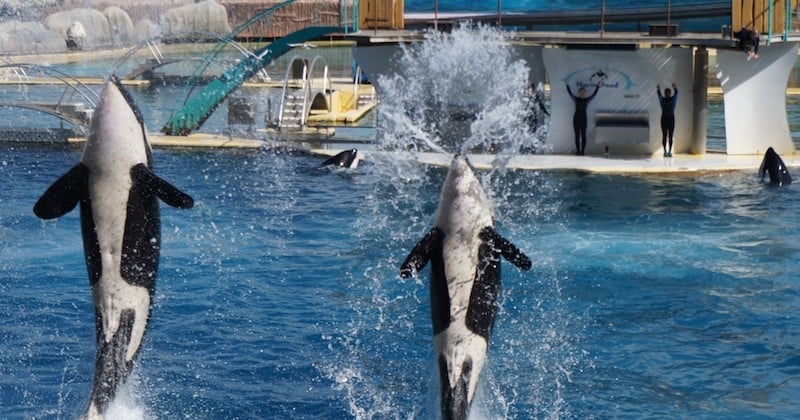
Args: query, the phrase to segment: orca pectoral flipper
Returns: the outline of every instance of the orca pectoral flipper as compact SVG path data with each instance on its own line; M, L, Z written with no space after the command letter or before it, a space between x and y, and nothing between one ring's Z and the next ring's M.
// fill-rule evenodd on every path
M61 216L71 211L79 202L85 194L88 176L88 169L84 164L80 163L72 168L65 174L51 185L40 198L35 205L33 209L36 216L43 219L53 219Z
M142 182L156 196L170 206L182 209L188 209L194 206L193 198L187 194L181 191L153 173L145 164L138 164L131 169L131 176L135 182Z
M421 239L411 251L402 265L400 269L400 274L402 278L408 278L414 276L428 263L433 247L440 243L444 235L440 228L434 227Z
M521 269L525 270L529 270L532 266L531 260L518 248L499 234L491 227L488 226L483 228L480 234L480 238L488 243L490 247L499 251L504 258Z

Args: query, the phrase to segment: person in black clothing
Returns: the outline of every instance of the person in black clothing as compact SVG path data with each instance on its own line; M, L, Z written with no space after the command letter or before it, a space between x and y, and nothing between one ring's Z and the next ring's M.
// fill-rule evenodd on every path
M577 96L575 96L567 83L567 90L575 105L575 110L573 118L573 126L575 138L576 154L579 155L584 155L586 143L587 117L587 108L589 103L595 96L599 90L600 84L598 83L595 88L594 92L588 97L586 97L586 89L583 87L579 87Z
M533 84L530 84L528 93L527 112L525 120L528 125L531 132L535 133L540 125L544 122L544 115L549 116L549 113L546 108L542 96L541 90Z
M672 85L672 92L668 87L664 91L663 97L661 93L660 85L657 85L657 92L662 112L661 119L662 141L662 145L664 149L664 157L672 157L673 138L675 125L675 120L674 113L678 96L678 90L674 82ZM667 148L667 140L669 140L669 148Z
M755 58L756 59L760 58L758 54L759 50L760 37L759 32L749 27L744 27L739 31L734 31L734 38L739 39L739 46L748 54L748 60Z

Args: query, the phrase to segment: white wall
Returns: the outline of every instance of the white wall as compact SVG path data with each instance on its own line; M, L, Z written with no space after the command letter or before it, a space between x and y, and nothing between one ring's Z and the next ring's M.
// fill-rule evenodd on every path
M760 47L760 59L747 60L747 56L742 50L718 50L716 73L723 89L724 100L727 150L727 154L764 154L768 147L773 147L778 154L792 154L795 150L789 131L786 110L786 89L789 73L797 58L798 43L781 43Z
M554 153L574 153L574 134L572 124L574 105L566 90L567 82L576 95L578 85L586 85L587 95L592 93L596 84L601 83L600 91L588 107L588 120L586 154L604 153L605 144L595 143L594 115L598 112L632 112L649 114L650 128L649 144L626 144L626 139L622 138L610 145L610 154L652 154L661 152L660 108L656 92L656 85L660 83L662 90L675 82L679 92L675 116L676 122L673 153L687 153L691 140L693 99L692 84L693 49L687 48L661 48L633 50L583 50L560 48L546 48L543 52L543 58L551 86L551 116L548 140ZM606 76L598 76L598 72Z

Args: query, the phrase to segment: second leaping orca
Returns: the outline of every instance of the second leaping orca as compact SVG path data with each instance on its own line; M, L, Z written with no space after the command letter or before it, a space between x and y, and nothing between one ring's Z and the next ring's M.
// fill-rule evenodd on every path
M130 373L141 346L147 325L154 293L160 253L160 220L159 199L174 207L185 209L193 207L193 199L156 175L152 169L152 155L142 114L117 77L112 75L105 85L101 100L93 116L88 139L80 162L48 188L34 206L34 214L43 219L53 219L68 213L79 204L85 258L95 309L96 345L95 372L89 407L84 418L101 419Z
M486 194L465 157L454 156L441 190L434 226L411 251L401 267L400 273L403 278L414 276L430 261L430 301L434 340L440 380L441 411L443 419L467 419L485 359L497 309L501 283L500 262L501 256L523 270L531 269L531 261L525 254L495 231L492 211Z

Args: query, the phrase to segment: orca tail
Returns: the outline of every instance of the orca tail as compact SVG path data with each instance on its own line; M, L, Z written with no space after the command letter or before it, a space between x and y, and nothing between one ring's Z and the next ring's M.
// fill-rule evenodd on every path
M440 356L439 363L441 402L441 418L444 420L466 420L468 417L471 403L468 393L470 377L472 369L472 365L470 360L466 360L462 369L462 373L455 384L451 385L448 378L448 366L444 356Z
M110 341L106 342L102 327L98 327L97 336L97 347L94 380L89 407L85 418L101 418L114 400L119 390L131 373L136 355L128 361L126 357L134 326L135 314L134 310L123 310L120 316L119 328ZM101 322L98 317L97 324Z

